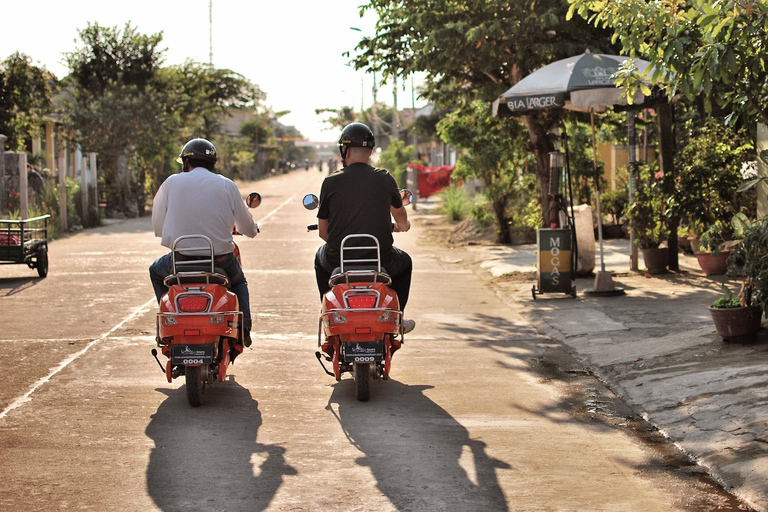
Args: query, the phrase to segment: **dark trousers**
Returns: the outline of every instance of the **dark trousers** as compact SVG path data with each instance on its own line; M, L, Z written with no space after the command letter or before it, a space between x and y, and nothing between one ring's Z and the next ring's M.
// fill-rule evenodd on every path
M392 279L391 287L397 294L400 305L400 309L404 312L409 296L409 292L411 283L412 267L412 261L410 256L406 252L392 246L392 259L385 268L388 274ZM325 260L326 244L317 249L314 263L317 285L321 299L331 288L329 284L333 269L328 270L329 266Z
M234 254L230 253L227 258L215 261L215 266L225 271L230 283L230 290L237 296L240 309L243 313L243 318L244 328L250 332L252 325L250 310L248 285L246 279L239 262ZM163 282L165 278L173 273L172 258L171 252L154 261L149 269L150 278L158 303L163 295L168 292L168 288Z

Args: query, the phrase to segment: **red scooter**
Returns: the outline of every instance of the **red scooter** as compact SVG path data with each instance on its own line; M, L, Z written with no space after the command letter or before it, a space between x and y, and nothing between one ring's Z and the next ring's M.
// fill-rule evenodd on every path
M379 241L370 234L351 234L343 239L341 246L341 266L333 271L330 281L331 290L326 293L322 300L318 334L318 345L323 352L317 351L315 355L326 373L340 382L343 373L353 373L357 400L369 401L371 380L388 380L390 372L393 354L401 347L404 340L402 329L402 315L397 294L389 287L392 280L381 265ZM303 198L305 208L312 210L318 207L320 201L313 193ZM409 204L412 195L410 191L402 190L403 205ZM323 364L323 354L327 361L332 363L332 373ZM363 257L362 252L375 253L376 257ZM307 230L317 230L317 224L308 225Z
M229 365L243 350L243 314L240 310L236 295L228 290L228 278L223 270L216 268L213 245L208 237L201 235L189 235L177 238L172 247L173 273L164 279L169 291L162 297L156 323L157 331L157 345L168 359L164 366L158 358L156 349L152 349L152 354L164 372L169 383L174 379L183 375L186 381L187 398L190 405L196 407L204 404L206 386L216 381L224 382ZM199 244L194 247L184 247L185 251L206 255L187 260L177 260L177 246L183 241ZM261 198L257 193L251 193L246 200L248 206L254 208L260 204ZM235 244L235 253L239 260L239 250Z

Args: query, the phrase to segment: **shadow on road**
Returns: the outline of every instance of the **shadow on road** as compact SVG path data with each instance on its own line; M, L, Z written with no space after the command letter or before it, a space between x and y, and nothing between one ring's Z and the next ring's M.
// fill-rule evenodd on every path
M328 407L337 418L349 439L364 455L355 461L362 466L368 466L376 479L378 487L398 510L454 510L458 507L464 510L509 511L496 474L497 469L511 469L509 464L491 457L486 452L484 443L469 437L468 431L447 412L422 393L431 386L410 386L391 380L373 386L371 402L358 402L355 397L353 380L345 379L335 385Z
M199 510L259 511L267 508L281 485L285 475L296 475L296 470L286 464L284 457L285 448L275 445L264 445L256 442L258 430L262 423L257 401L252 398L250 391L233 381L217 383L206 391L206 404L195 409L188 405L184 386L177 389L156 389L167 396L147 426L146 433L154 442L147 471L147 486L150 496L162 511Z
M17 278L16 277L10 278L0 278L0 296L8 297L33 287L43 279L36 276L35 277Z

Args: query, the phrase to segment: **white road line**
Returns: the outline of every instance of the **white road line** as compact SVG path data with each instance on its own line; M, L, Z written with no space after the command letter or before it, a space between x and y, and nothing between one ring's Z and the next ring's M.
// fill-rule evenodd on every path
M89 349L108 337L114 332L141 313L150 306L156 303L156 299L154 297L129 315L107 332L92 341L80 351L70 356L63 361L46 376L37 381L25 394L17 398L8 405L0 414L0 419L3 419L11 411L19 407L30 400L30 396L40 387L48 382L57 374L78 358L86 353Z
M285 206L295 199L299 192L297 192L291 196L260 219L256 221L259 226L265 224L267 220Z

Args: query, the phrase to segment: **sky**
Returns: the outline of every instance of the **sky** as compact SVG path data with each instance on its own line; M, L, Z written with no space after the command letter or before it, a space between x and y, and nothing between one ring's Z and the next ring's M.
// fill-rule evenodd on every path
M308 140L333 142L338 139L337 129L330 129L314 111L318 108L338 108L349 104L358 110L372 105L373 75L353 68L342 54L348 51L354 55L354 49L361 37L375 35L376 14L368 11L362 19L359 14L363 0L135 0L129 2L114 2L106 0L26 0L4 3L1 11L4 25L0 31L0 61L17 51L30 56L34 65L43 66L61 79L68 74L64 54L82 47L78 31L96 22L103 26L123 28L128 22L142 34L162 33L163 40L158 48L165 49L164 65L181 64L187 59L207 63L212 49L214 67L239 72L267 94L265 104L275 111L292 111L279 119L282 124L296 127ZM410 81L398 88L398 108L424 107L424 100L412 100ZM379 84L378 101L393 105L393 86ZM212 15L209 19L209 5L212 5Z

